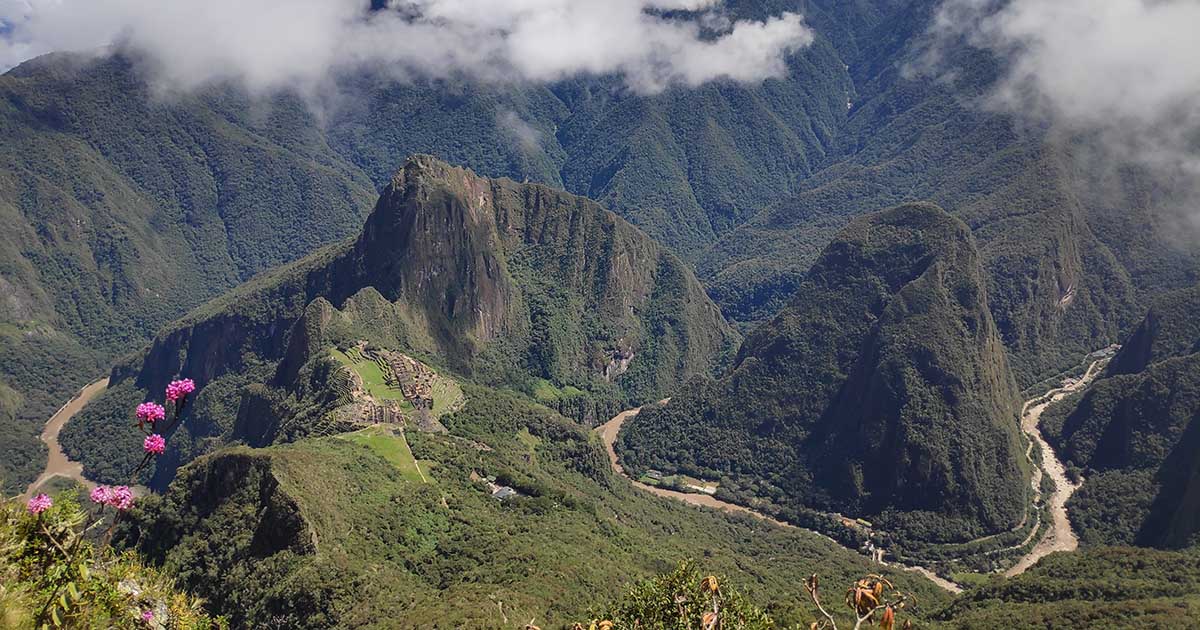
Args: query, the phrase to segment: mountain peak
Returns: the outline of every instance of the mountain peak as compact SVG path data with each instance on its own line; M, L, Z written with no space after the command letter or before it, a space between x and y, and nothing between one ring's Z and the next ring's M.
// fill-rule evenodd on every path
M907 204L865 215L850 222L826 248L785 310L748 336L730 373L714 387L692 387L663 407L648 409L633 419L622 436L624 453L631 464L713 478L733 478L740 488L760 487L766 480L777 487L784 512L813 507L864 516L923 540L952 540L1006 530L1019 520L1025 503L1025 483L1015 417L1016 390L987 302L986 285L974 241L965 225L934 204ZM741 500L752 501L763 497L743 491ZM759 453L751 462L739 455L748 452Z

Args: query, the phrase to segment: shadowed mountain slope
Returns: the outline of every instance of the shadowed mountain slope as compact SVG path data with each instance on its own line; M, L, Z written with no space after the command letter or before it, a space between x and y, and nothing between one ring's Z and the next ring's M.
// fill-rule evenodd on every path
M729 480L730 491L740 500L768 499L786 510L813 507L875 518L886 528L902 529L927 540L963 538L1008 529L1023 517L1027 486L1016 416L1016 389L989 309L980 258L967 227L935 206L915 203L856 218L827 246L785 310L747 337L730 372L717 382L697 381L667 405L648 409L627 424L619 442L624 460L637 470L652 467Z

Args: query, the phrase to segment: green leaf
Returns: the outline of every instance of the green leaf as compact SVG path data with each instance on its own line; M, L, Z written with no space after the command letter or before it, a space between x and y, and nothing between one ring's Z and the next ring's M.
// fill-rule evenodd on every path
M51 619L55 627L61 627L62 623L58 615L57 608L51 608Z
M82 579L87 580L89 577L89 570L85 564L79 564L79 573Z
M64 612L65 613L69 611L69 604L67 600L66 594L61 594L59 598L59 603Z
M67 584L67 589L72 601L79 601L81 597L79 592L74 582L72 581Z

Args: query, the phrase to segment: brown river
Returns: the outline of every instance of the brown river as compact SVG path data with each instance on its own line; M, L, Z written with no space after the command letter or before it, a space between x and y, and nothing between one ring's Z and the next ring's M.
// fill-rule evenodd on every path
M96 485L83 476L81 463L70 461L61 448L58 438L63 426L93 398L108 387L109 378L105 377L82 388L79 393L60 408L47 422L41 434L41 439L48 447L49 455L45 470L27 487L26 496L31 496L33 492L54 477L59 476L74 480L88 488L92 488Z

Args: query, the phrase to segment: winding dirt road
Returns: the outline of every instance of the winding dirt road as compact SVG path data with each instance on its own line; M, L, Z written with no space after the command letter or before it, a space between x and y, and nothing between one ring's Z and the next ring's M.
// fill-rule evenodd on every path
M722 501L710 495L675 491L642 483L627 475L618 460L614 447L615 440L620 429L625 421L637 415L642 408L638 407L620 413L596 429L599 433L607 451L613 470L630 480L635 487L656 495L671 498L691 504L721 510L726 512L747 514L783 527L795 527L787 523L773 518L746 507Z
M1009 577L1022 573L1043 557L1055 551L1070 551L1079 547L1064 505L1078 487L1067 478L1064 466L1042 435L1039 428L1040 417L1049 405L1085 387L1094 380L1109 359L1095 360L1080 379L1069 385L1053 389L1024 403L1021 413L1021 428L1030 437L1030 444L1026 452L1027 459L1032 462L1032 449L1035 442L1042 450L1042 466L1034 469L1031 481L1035 494L1039 499L1042 474L1049 474L1055 482L1056 489L1049 499L1053 525L1036 545L1004 574ZM641 411L639 407L621 412L596 429L604 444L614 471L630 480L635 487L656 495L727 512L747 514L785 528L802 529L834 541L819 532L797 527L746 507L726 502L706 494L686 493L648 485L631 478L619 463L614 444L622 425ZM948 591L959 593L964 589L956 583L945 579L922 566L903 566L905 570L921 573ZM1028 537L1018 545L988 553L996 553L1028 544L1034 537L1040 525L1036 524ZM979 540L984 540L1000 535L996 534Z
M638 414L642 407L638 407L621 412L596 429L604 444L613 469L617 473L627 478L635 487L652 494L677 500L694 505L715 509L731 513L746 514L784 528L801 530L814 534L840 546L838 542L822 533L793 525L779 520L746 507L726 502L705 494L679 492L645 484L631 478L619 463L614 447L615 440L624 422ZM947 591L957 594L963 590L961 586L938 575L924 567L896 565L906 571L920 573Z
M61 448L58 439L62 427L94 397L107 388L109 379L105 377L82 388L79 393L60 408L47 422L41 434L41 439L49 449L48 461L42 474L29 485L26 491L26 496L31 496L35 490L56 476L69 478L90 489L96 485L82 475L82 464L69 460Z

